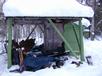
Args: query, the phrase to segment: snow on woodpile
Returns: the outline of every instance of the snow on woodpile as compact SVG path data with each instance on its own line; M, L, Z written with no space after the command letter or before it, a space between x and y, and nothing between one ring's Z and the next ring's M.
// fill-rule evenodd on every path
M42 16L40 17L45 16L55 16L53 17L57 16L58 18L58 16L63 17L92 17L94 13L91 7L90 7L83 5L82 5L75 0L7 0L3 8L4 14L7 16Z

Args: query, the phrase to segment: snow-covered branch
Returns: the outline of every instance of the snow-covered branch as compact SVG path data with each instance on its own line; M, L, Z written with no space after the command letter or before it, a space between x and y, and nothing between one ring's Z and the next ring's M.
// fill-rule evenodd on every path
M97 26L102 23L102 19L95 25Z

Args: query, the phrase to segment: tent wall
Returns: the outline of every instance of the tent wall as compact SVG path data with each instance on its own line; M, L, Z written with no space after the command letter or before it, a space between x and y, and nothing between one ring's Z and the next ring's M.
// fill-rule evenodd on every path
M69 23L64 25L64 30L63 34L65 38L73 49L74 52L78 54L80 53L79 50L80 50L79 46L80 48L79 43L79 39L80 41L79 36L79 25L73 24L75 23ZM65 44L65 48L68 52L69 50L69 49Z
M71 26L72 28L70 28L71 30L75 30L71 32L68 32L68 30L66 30L67 33L65 34L66 38L64 36L59 30L56 26L51 19L48 19L48 21L49 21L57 33L61 38L63 40L67 49L69 50L73 56L75 56L76 58L78 58L78 55L76 54L76 52L79 52L79 56L80 56L81 61L84 61L84 47L83 47L83 27L82 27L81 18L79 19L79 34L78 31L76 30L75 25L73 25ZM72 35L69 35L69 36L71 36L72 39L71 42L70 42L70 39L67 39L68 38L68 34L67 33L73 34ZM73 38L77 38L75 40ZM69 28L68 28L69 29ZM79 35L79 36L78 36ZM73 36L74 36L74 37ZM73 42L74 41L74 42ZM69 42L70 42L70 43ZM77 50L77 51L76 50ZM76 51L76 52L75 51Z
M63 35L64 37L68 42L72 48L74 53L80 56L81 61L84 61L84 52L83 39L83 29L81 21L81 18L79 21L79 25L78 25L74 23L69 23L64 25L64 30ZM68 51L70 51L70 49L66 46L68 45L65 45L65 49ZM72 53L72 55L73 55L73 54Z

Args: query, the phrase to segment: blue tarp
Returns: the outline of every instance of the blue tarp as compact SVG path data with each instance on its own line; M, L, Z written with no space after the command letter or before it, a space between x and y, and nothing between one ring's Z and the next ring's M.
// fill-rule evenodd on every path
M41 69L46 66L51 64L54 60L54 57L48 56L43 56L43 55L35 57L34 55L30 54L28 54L25 59L24 61L24 65L27 67L33 68L32 69L32 71L35 71Z

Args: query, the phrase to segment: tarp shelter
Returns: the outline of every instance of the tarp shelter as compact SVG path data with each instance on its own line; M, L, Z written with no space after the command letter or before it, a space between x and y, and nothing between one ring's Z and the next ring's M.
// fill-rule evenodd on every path
M65 25L65 36L61 33L55 25L53 21L51 20L54 19L62 19L69 20L71 22L73 20L77 21L78 19L79 23L79 26L80 24L79 29L78 41L77 45L78 43L80 47L79 49L80 55L81 60L84 60L83 39L83 34L81 22L81 18L86 17L92 17L94 13L91 7L90 7L83 5L79 4L76 0L7 0L3 7L3 11L5 16L6 16L7 20L8 30L8 41L9 39L8 44L8 67L12 66L11 65L11 53L12 37L12 30L13 18L24 18L29 17L37 19L43 18L48 20L49 22L59 35L65 43L68 48L73 54L74 56L75 54L75 53L73 49L74 49L72 45L69 43L72 43L68 41L71 41L65 38L68 38L67 34L67 30L71 30L69 29L67 29L67 24L63 24ZM72 31L71 33L70 31L70 37L71 35ZM68 28L70 27L72 26L68 26ZM74 37L76 37L75 35Z

